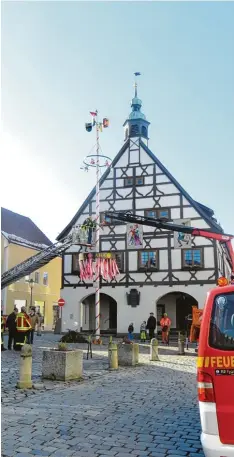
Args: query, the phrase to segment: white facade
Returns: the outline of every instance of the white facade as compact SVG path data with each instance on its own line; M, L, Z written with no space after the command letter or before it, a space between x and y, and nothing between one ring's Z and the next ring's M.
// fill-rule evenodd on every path
M221 246L218 242L201 237L193 237L190 251L197 250L198 264L186 265L185 249L174 249L174 233L144 225L144 243L143 250L156 253L156 268L140 268L139 257L140 249L128 250L126 239L126 226L123 222L112 225L106 225L100 233L100 250L104 252L113 251L121 255L122 261L121 273L111 284L103 281L101 292L110 296L117 302L117 333L126 333L130 322L134 323L135 331L138 332L142 321L147 319L151 311L157 315L157 305L164 304L165 308L172 320L172 328L178 327L178 313L175 298L179 292L182 296L191 297L191 305L195 302L202 308L208 290L215 285L218 277L224 274L230 278L231 266L228 251L225 245ZM154 217L160 217L160 211L166 211L169 221L189 219L193 227L221 230L213 217L212 210L197 203L190 197L140 139L137 137L128 139L122 149L114 160L112 169L107 171L100 183L100 211L128 211L144 217L146 210L157 211ZM63 309L62 329L75 328L86 330L92 329L94 325L92 311L88 307L86 298L95 293L92 281L80 282L79 273L73 271L73 256L80 252L80 246L71 246L63 256L63 287L60 293L66 303ZM67 234L72 230L72 225L83 223L87 216L95 216L95 189L83 205L72 222L60 236ZM108 322L110 310L106 299L101 301L101 330L108 330ZM127 294L132 288L140 292L140 306L133 307L128 305ZM127 187L126 178L132 178L132 184ZM138 177L143 178L143 183L139 185ZM168 295L173 293L177 293L176 296Z

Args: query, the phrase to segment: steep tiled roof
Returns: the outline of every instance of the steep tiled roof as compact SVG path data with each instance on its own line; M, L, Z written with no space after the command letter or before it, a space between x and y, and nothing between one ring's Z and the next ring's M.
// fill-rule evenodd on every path
M21 215L4 208L1 208L1 231L5 234L11 235L15 235L15 241L13 236L11 241L17 244L17 238L25 240L32 243L37 243L35 244L50 246L52 243L46 236L34 223L30 218Z

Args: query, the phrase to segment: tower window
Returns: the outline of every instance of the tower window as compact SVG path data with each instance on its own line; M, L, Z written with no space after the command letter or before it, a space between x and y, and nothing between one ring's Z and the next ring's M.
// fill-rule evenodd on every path
M130 136L140 135L139 134L139 127L136 123L136 125L132 125L130 131Z
M142 126L141 131L142 136L146 138L147 138L147 128L144 126Z

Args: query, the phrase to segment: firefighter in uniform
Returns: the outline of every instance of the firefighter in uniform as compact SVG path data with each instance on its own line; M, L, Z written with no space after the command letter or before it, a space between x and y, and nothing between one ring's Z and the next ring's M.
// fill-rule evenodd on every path
M4 346L4 342L3 338L4 330L5 325L3 315L3 311L1 311L1 351L5 351L7 349Z
M31 329L31 325L28 316L27 316L25 307L21 307L21 312L16 315L16 332L14 348L17 352L21 350L23 345L27 342L29 332Z

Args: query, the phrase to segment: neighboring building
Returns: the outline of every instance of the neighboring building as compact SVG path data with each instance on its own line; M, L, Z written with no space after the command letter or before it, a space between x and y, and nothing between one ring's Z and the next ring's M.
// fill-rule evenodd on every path
M193 305L203 306L207 291L215 285L218 277L224 275L230 278L231 272L231 258L226 244L199 237L193 237L189 249L174 249L174 233L144 226L144 240L143 249L127 249L126 224L105 220L106 224L100 232L100 248L102 252L115 251L121 275L110 283L101 279L101 330L126 333L130 322L134 323L135 331L139 331L141 322L147 319L151 311L158 316L158 320L166 310L172 320L172 328L183 328L185 324L185 317L191 313ZM214 212L209 208L193 200L148 147L148 130L149 124L141 110L142 101L138 99L137 90L132 101L132 112L124 124L125 130L125 143L113 161L112 168L107 170L100 180L100 199L101 217L103 221L105 211L128 211L142 215L183 222L199 228L210 228L221 233L222 229L214 217ZM63 310L63 331L67 328L81 328L87 330L95 329L94 289L92 281L80 281L78 255L80 250L79 246L72 246L63 254L62 295L66 303ZM89 216L95 217L95 187L71 221L58 237L59 240L71 233L72 227L83 222Z
M61 258L54 258L50 263L31 274L30 277L26 277L14 283L2 290L2 308L5 314L9 314L13 309L15 304L19 308L24 305L29 308L31 301L31 289L28 281L33 278L32 297L32 303L41 313L44 317L44 328L48 330L53 328L55 322L58 316L58 309L57 302L60 296L61 278ZM35 224L27 217L18 214L1 207L1 269L2 273L8 270L44 249L52 244L51 242Z

